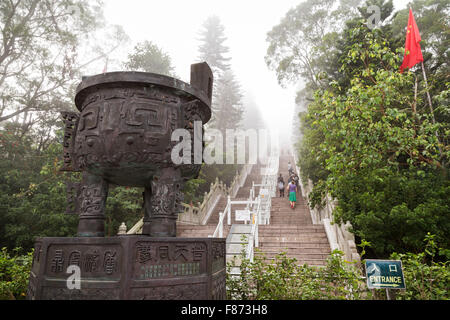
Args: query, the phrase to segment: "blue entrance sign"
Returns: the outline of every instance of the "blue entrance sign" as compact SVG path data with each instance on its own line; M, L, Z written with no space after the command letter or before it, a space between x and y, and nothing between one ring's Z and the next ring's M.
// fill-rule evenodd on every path
M366 268L367 285L369 289L378 289L382 288L391 289L406 289L402 268L402 264L400 260L373 260L367 259L365 264Z

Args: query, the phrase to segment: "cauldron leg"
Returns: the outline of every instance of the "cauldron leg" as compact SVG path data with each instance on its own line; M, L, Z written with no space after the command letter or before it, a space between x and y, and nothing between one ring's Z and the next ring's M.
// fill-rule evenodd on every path
M145 206L144 222L142 234L148 235L152 237L176 237L176 222L181 206L181 202L183 198L182 189L182 180L179 170L172 168L166 168L161 170L161 175L153 177L150 188L145 188L144 195L144 208Z
M102 178L83 171L82 182L80 188L80 194L78 199L79 215L78 236L83 237L103 237L105 228L104 224L105 218L105 209L108 190L108 183Z

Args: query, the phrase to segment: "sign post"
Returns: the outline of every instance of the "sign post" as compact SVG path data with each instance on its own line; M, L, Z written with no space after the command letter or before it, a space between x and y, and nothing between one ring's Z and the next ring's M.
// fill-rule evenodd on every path
M235 210L235 220L238 221L245 221L245 225L246 224L248 223L246 222L251 220L251 212L248 210Z
M365 263L366 274L367 280L367 285L369 289L386 289L387 297L388 300L391 300L391 292L388 290L395 289L406 289L402 267L402 262L399 260L383 260L367 259Z

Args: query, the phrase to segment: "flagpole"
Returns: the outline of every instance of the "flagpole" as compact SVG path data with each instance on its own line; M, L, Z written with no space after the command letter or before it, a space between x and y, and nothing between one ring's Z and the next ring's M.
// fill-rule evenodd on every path
M436 123L434 115L434 109L433 109L431 97L429 91L427 78L423 61L421 61L422 70L425 83L426 92L429 106L431 113L433 124L437 124ZM440 145L441 143L438 134L436 130L435 134L438 141L438 147L440 155L442 160L443 155L442 150ZM443 163L442 161L442 166L445 167L444 161Z
M412 107L414 116L416 116L417 104L417 94L418 84L417 75L415 75L415 79L414 96L414 102Z
M430 109L432 117L433 124L437 123L435 121L434 112L431 99L429 92L428 83L426 74L424 65L422 60L422 62L421 63L423 75L425 83L426 91L428 102Z
M411 5L409 5L409 14L405 44L405 54L403 62L400 68L400 72L402 72L404 68L411 68L419 62L421 62L423 77L424 77L426 93L427 94L428 104L431 112L432 122L434 126L436 123L431 97L429 91L428 83L422 55L419 42L421 41L420 34L416 23L414 17L412 10ZM435 131L435 135L437 139L438 144L437 145L440 155L440 159L442 160L442 167L445 167L444 162L440 139L437 131ZM417 77L416 75L415 91L414 96L413 109L413 113L416 114L417 84ZM414 41L414 43L410 42Z

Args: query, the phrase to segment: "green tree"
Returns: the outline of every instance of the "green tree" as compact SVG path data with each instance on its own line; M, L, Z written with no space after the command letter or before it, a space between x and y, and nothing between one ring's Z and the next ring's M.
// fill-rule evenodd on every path
M14 124L7 124L6 130L1 133L0 140L0 187L0 223L2 227L0 231L0 243L10 249L21 247L26 253L32 248L36 237L43 236L62 236L75 235L77 222L76 217L64 214L66 205L66 188L65 181L70 180L75 181L76 175L72 177L58 170L62 165L62 144L57 140L62 139L61 130L57 135L58 139L53 139L45 150L40 152L35 148L33 138L28 134L23 137L18 136L14 129Z
M308 111L308 116L312 121L311 127L324 137L323 143L313 146L309 140L310 152L322 159L329 173L326 179L326 190L339 201L334 218L339 222L350 221L357 235L371 242L376 255L387 254L394 251L403 252L409 251L416 252L421 249L421 240L428 231L435 233L441 243L449 245L446 235L450 230L448 215L450 204L447 196L449 184L447 170L443 165L449 155L448 147L441 144L441 150L448 150L441 155L436 135L438 131L448 132L448 123L433 124L425 108L414 108L415 103L419 107L427 102L419 97L414 101L414 77L412 73L400 74L397 69L401 62L401 55L391 50L380 29L368 30L361 21L359 26L349 30L349 36L360 40L351 39L352 45L343 61L341 72L351 74L350 86L341 95L339 90L328 90L318 91ZM440 108L449 108L440 104Z
M0 7L0 24L1 28L0 41L0 122L8 120L19 115L23 115L25 124L33 111L43 112L51 110L60 109L66 95L77 71L77 53L76 46L80 43L82 35L97 27L102 18L101 14L96 7L86 1L50 1L28 0L26 1L3 1Z
M242 100L243 97L239 83L232 71L229 62L232 58L225 56L229 53L229 49L225 44L226 38L225 33L225 29L218 16L210 16L204 22L200 31L199 59L208 63L212 70L214 75L214 83L212 105L212 117L206 127L221 130L224 139L226 139L226 129L237 129L243 119L244 110ZM185 190L189 192L185 197L190 201L201 201L204 193L209 191L210 185L218 178L229 186L241 165L211 164L213 165L203 165L198 179L190 180L187 184ZM190 189L194 193L189 193Z
M421 249L421 240L429 230L447 248L449 243L446 237L450 227L448 223L449 202L446 196L449 185L447 163L449 154L448 101L449 86L447 57L448 1L414 1L413 8L423 39L423 49L435 111L436 125L432 120L425 93L425 86L419 68L404 74L397 72L402 59L408 9L393 12L392 1L370 0L350 12L346 13L322 8L326 3L307 1L288 12L282 22L267 35L270 43L266 58L269 67L276 71L281 83L305 79L306 87L298 93L297 102L307 107L307 112L300 114L301 128L301 141L298 145L300 166L303 180L310 179L316 184L310 197L311 205L320 207L327 192L339 201L334 216L338 222L350 221L357 236L373 242L372 255L385 256L393 251L404 252L408 251L417 252ZM374 30L367 28L370 4L380 7L381 21ZM418 83L417 96L413 92L416 78Z
M137 44L134 49L134 52L128 55L128 61L124 63L124 67L128 70L149 72L161 74L170 76L174 76L174 69L171 63L171 59L169 55L161 50L158 46L154 44L150 41L145 41Z
M219 130L223 133L225 133L227 129L233 129L238 128L243 118L243 113L244 111L242 103L242 95L240 86L236 80L234 75L231 70L226 70L218 80L215 97L215 102L212 107L214 116L209 125Z
M216 77L229 68L229 62L231 58L225 56L229 53L229 48L224 43L227 39L224 32L225 29L221 22L219 17L215 15L212 15L205 20L199 33L200 37L199 39L201 43L198 49L199 51L199 59L208 63Z
M289 10L279 24L272 29L267 35L269 45L265 59L268 67L276 72L279 83L283 85L290 82L297 82L300 78L306 80L305 94L311 98L313 91L328 85L328 80L324 75L330 75L337 72L332 62L335 56L336 45L338 33L344 28L345 19L357 15L356 5L361 1L342 1L335 7L337 0L308 0Z
M229 62L231 58L225 56L230 50L224 43L227 39L224 32L224 28L218 16L211 16L205 20L200 34L199 58L209 64L214 74L214 83L212 107L212 117L207 126L221 130L224 135L226 129L234 129L238 127L243 118L242 95L240 86L231 69Z
M406 290L400 290L396 296L396 300L449 300L449 293L448 289L450 285L450 267L448 258L450 257L448 250L443 249L438 247L438 244L435 239L435 235L428 233L424 239L424 249L419 253L393 253L390 258L396 260L401 260L403 268L406 286ZM435 260L440 255L446 255L448 261L444 262Z

